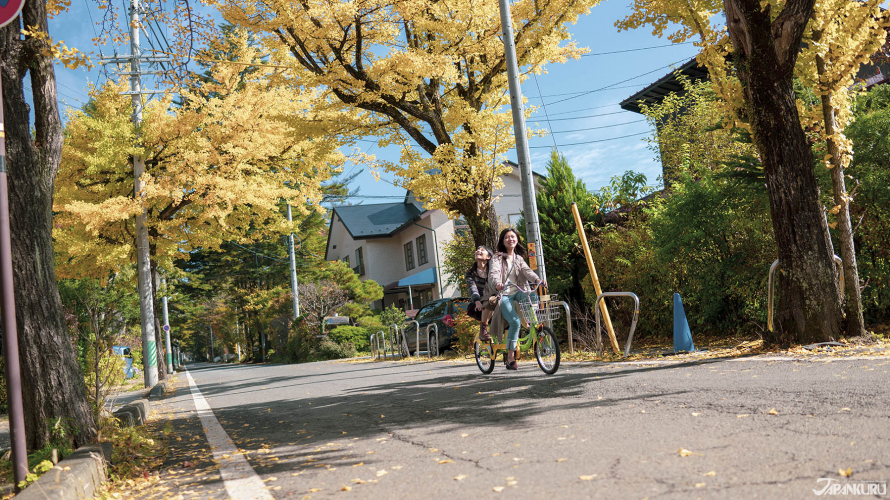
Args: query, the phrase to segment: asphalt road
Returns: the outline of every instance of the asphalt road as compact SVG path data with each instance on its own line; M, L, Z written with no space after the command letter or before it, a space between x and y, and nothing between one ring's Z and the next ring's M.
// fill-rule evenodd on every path
M368 498L645 498L798 499L830 494L872 489L871 498L886 498L890 474L889 357L866 359L821 358L804 361L753 358L655 364L564 364L556 375L546 377L533 363L521 363L519 372L507 372L501 365L484 377L470 361L428 363L332 362L295 365L188 365L188 372L237 450L227 454L218 442L208 443L186 375L178 375L177 390L163 401L164 414L172 423L168 461L153 487L133 494L139 498ZM258 479L227 492L223 477L232 454L245 457ZM851 477L838 474L849 467Z

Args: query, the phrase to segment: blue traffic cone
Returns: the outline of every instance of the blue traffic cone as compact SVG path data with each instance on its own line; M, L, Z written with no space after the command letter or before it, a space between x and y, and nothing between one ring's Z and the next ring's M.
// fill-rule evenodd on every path
M685 313L681 298L679 293L675 293L673 297L674 307L674 318L673 322L674 338L674 353L685 352L692 352L696 351L687 319Z

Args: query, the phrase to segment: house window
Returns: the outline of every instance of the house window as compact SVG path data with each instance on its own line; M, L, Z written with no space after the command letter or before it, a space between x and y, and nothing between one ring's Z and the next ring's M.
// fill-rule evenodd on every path
M418 265L423 265L428 263L428 259L427 255L425 234L416 238L417 251Z
M406 270L410 270L415 268L412 242L409 242L404 245L405 258L406 266Z
M358 247L355 251L355 258L356 266L352 269L360 276L365 274L363 259L362 247Z
M522 217L521 213L518 213L514 214L509 214L508 217L508 223L510 227L514 227L514 228L518 227L517 225L521 219Z
M345 256L342 260L349 266L350 262L349 260L349 256Z

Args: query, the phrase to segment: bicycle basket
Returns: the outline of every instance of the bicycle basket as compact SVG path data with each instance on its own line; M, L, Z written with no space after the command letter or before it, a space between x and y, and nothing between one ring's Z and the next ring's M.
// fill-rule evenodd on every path
M556 305L557 298L557 294L551 294L543 296L545 300L541 300L541 296L537 294L531 294L522 299L517 301L519 305L519 309L526 323L536 322L537 324L558 319L560 316L560 306Z

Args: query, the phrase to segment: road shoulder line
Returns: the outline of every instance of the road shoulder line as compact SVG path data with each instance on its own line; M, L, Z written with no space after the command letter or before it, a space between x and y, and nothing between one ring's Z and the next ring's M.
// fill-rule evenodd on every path
M207 440L210 445L214 458L219 465L219 471L225 485L226 490L232 500L273 500L273 496L267 491L266 486L244 456L239 451L220 424L206 400L197 386L189 371L185 370L195 407L202 424Z

